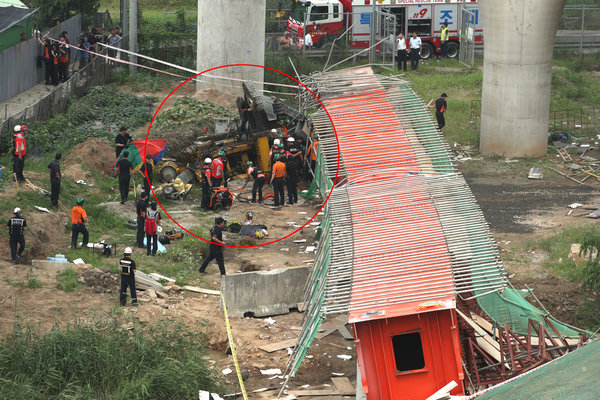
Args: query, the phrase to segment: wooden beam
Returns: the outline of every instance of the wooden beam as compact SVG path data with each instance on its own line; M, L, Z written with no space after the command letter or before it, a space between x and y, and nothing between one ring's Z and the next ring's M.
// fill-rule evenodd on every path
M331 379L335 387L341 396L342 395L354 395L356 394L356 390L350 381L347 377L332 377Z
M289 348L290 347L294 348L297 342L297 339L288 339L290 340L280 341L282 342L273 343L261 346L258 348L264 351L269 353L280 350Z

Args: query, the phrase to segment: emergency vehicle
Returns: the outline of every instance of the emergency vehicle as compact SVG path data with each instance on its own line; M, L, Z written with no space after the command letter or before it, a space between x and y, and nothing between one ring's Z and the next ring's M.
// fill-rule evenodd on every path
M483 34L476 0L311 0L299 0L288 21L287 27L297 46L303 46L306 31L310 32L315 47L319 48L329 41L331 41L350 28L350 46L356 48L365 48L369 46L371 16L374 2L378 10L394 15L396 19L396 35L402 33L409 38L415 31L421 39L423 44L421 58L428 58L440 51L440 31L443 23L447 22L449 30L449 40L447 51L449 57L457 57L459 45L459 31L461 24L461 6L474 13L471 22L476 43L483 43Z

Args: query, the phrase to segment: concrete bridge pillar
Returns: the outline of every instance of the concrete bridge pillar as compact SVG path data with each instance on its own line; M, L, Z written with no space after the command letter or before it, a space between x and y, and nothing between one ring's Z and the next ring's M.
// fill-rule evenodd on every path
M480 15L484 29L484 61L481 112L480 151L484 154L497 154L509 157L543 156L546 152L549 121L549 112L553 47L560 16L566 0L479 0Z
M232 64L245 64L264 65L265 25L266 0L198 0L197 58L197 71L204 71L210 68ZM252 80L262 82L264 77L264 69L255 67L232 67L214 70L209 74L245 80ZM197 84L197 90L213 87L221 91L227 91L236 92L236 87L241 88L242 82L238 80L211 79L205 76L200 78L210 84ZM255 84L255 88L262 89L262 84ZM235 87L229 87L222 85L230 85Z

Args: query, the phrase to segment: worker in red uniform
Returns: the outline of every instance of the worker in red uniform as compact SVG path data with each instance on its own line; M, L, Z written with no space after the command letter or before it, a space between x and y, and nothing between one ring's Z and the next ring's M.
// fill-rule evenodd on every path
M223 182L224 178L224 164L222 160L225 154L225 153L222 149L218 154L217 158L213 159L211 165L212 183L212 187L220 187Z
M202 180L201 186L202 190L202 194L201 207L202 210L206 211L210 208L211 188L213 187L211 167L212 160L209 158L205 158L201 176Z
M26 153L26 145L25 134L22 130L22 126L18 125L14 126L15 136L15 146L13 158L13 170L15 174L17 182L24 182L25 180L23 173Z
M274 204L277 208L280 205L284 205L285 201L284 186L284 179L286 175L286 168L285 164L281 161L281 157L279 153L275 153L274 158L275 162L272 169L271 181L273 186L274 192Z

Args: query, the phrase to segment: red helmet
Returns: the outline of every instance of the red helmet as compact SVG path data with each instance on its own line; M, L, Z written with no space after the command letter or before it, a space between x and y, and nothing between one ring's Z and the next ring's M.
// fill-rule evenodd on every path
M28 131L28 127L25 125L21 125L21 130L24 134L25 133Z

